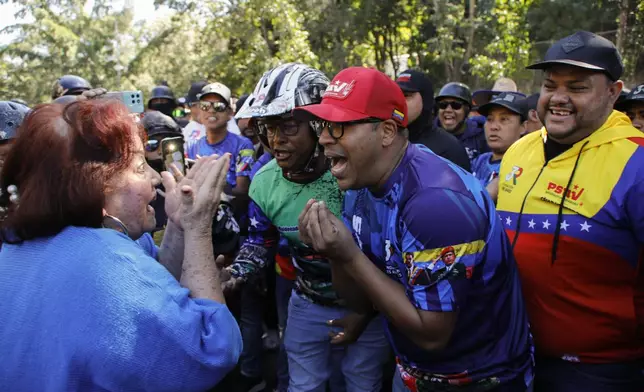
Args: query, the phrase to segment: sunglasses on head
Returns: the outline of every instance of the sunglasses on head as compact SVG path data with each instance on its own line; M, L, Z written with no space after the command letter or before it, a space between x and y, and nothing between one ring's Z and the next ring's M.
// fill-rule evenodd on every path
M444 110L448 107L450 107L455 110L460 110L464 105L464 104L459 102L453 101L442 101L438 103L439 110L440 109Z
M199 101L199 106L202 111L209 111L211 107L215 112L225 112L229 106L223 102L219 102Z
M334 123L326 121L316 121L312 122L314 125L314 130L319 138L326 129L330 136L335 140L339 140L344 134L345 130L345 126L348 126L367 123L370 124L378 124L384 121L377 118L368 118L360 120L340 123Z

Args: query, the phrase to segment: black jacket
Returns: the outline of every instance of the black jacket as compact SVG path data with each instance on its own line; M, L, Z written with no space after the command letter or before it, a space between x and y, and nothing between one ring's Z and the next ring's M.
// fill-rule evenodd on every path
M471 171L471 165L466 150L456 137L440 127L432 127L431 121L424 130L418 135L412 138L410 130L410 141L414 143L421 144L427 147L440 156L454 163L469 172Z
M434 97L432 83L427 79L420 81L419 92L423 100L423 109L420 116L412 123L408 125L409 135L410 142L424 145L440 156L454 163L467 171L471 171L470 162L466 150L456 137L439 127L434 125L433 114Z

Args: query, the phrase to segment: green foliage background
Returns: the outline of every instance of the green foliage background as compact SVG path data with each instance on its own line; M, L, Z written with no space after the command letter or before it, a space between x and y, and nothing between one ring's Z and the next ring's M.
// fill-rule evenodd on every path
M95 0L88 12L86 0L14 0L20 10L13 25L0 27L0 33L13 33L16 38L8 45L0 46L0 99L22 98L31 104L49 101L52 84L58 76L69 73L85 77L95 86L102 86L111 90L140 89L146 93L163 79L180 95L185 94L191 81L204 80L225 82L237 95L250 91L263 72L282 62L300 61L320 68L331 77L342 68L353 65L374 66L394 76L409 67L419 68L431 74L436 89L448 81L462 81L474 88L490 88L497 77L512 77L523 92L537 91L540 75L524 69L527 64L541 58L552 42L577 30L584 29L599 33L620 44L627 70L623 78L629 87L644 80L644 0L237 0L155 0L155 4L167 6L177 11L168 18L145 23L135 22L131 8L115 9L111 1ZM34 23L25 23L25 15L33 18Z

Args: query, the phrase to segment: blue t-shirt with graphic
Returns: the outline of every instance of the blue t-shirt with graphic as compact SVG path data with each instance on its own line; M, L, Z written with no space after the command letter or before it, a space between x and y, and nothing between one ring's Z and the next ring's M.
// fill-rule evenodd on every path
M500 169L501 160L492 161L492 153L488 152L480 155L472 161L472 171L473 175L477 178L482 186L485 187L495 178L497 177Z
M233 189L236 185L236 177L241 176L250 177L251 169L253 162L254 150L252 142L246 137L227 132L226 137L221 142L213 144L208 144L206 135L188 146L186 154L189 159L197 159L197 155L204 157L217 154L221 156L226 153L231 153L231 162L229 170L227 174L227 182Z
M402 366L420 371L431 377L421 383L441 383L441 390L449 391L450 386L456 384L480 383L489 386L502 384L526 388L532 377L531 340L516 266L508 240L491 199L473 176L422 146L410 144L402 161L388 180L381 193L375 194L366 189L346 191L343 217L360 248L374 264L391 278L404 286L409 301L419 310L433 312L459 312L454 331L446 348L438 352L425 351L403 334L390 322L387 326L388 336Z

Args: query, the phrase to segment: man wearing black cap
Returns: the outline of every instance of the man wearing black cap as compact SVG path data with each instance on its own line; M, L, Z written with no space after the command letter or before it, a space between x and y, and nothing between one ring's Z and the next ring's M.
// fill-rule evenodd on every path
M181 129L172 118L157 111L147 111L142 120L142 124L148 137L148 140L145 147L145 156L148 164L155 172L160 173L163 171L168 170L165 166L161 150L161 142L164 138L177 137L182 137ZM160 195L152 202L155 212L157 225L156 231L161 230L165 227L167 220L164 207L165 199Z
M474 175L480 182L483 187L487 187L492 180L498 177L501 161L505 153L513 143L520 139L521 135L524 131L524 121L526 117L523 106L523 96L517 93L511 92L502 92L485 105L480 106L478 110L480 114L487 118L484 126L486 139L488 145L491 151L480 155L472 161L472 171Z
M396 82L403 92L407 101L409 120L408 130L410 142L424 145L440 156L451 161L470 172L470 162L464 147L459 142L457 138L438 126L435 126L433 120L434 94L432 82L423 72L410 69L400 74L396 80Z
M497 209L510 239L521 274L523 290L535 344L535 392L612 392L641 391L644 384L644 234L644 139L625 114L612 109L623 87L620 77L623 71L621 56L615 46L606 39L589 32L581 31L558 41L549 48L543 61L528 68L542 70L544 75L537 110L545 129L527 135L514 144L504 155L501 166Z
M631 119L633 126L639 130L644 132L644 84L640 84L634 88L631 92L627 94L625 98L616 104L615 108L625 113Z

